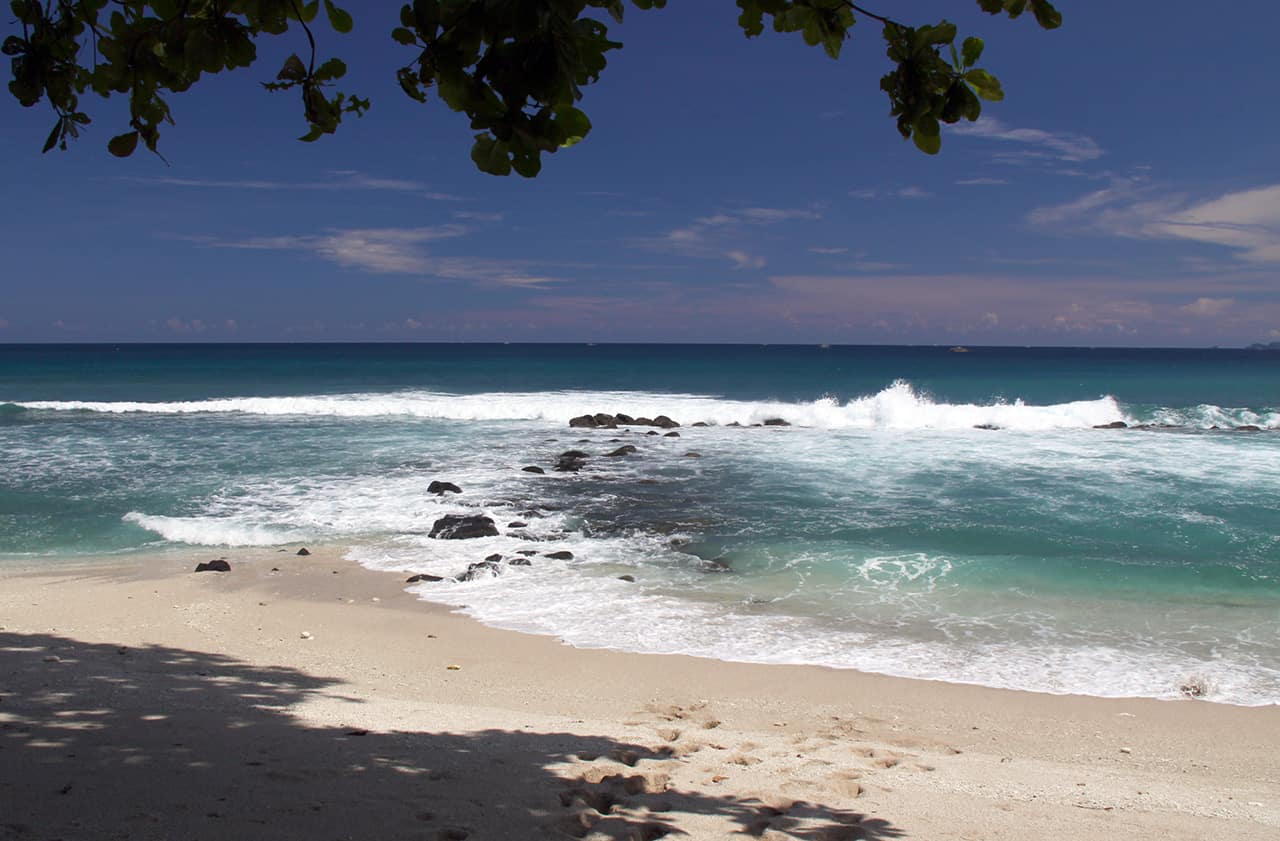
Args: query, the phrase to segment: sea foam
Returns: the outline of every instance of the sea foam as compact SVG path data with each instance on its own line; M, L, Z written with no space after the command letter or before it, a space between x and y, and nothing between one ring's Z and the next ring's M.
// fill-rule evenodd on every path
M701 395L613 391L500 392L464 395L422 391L281 397L243 397L173 402L30 401L17 404L29 409L115 413L191 414L196 413L235 413L271 416L314 416L360 418L395 417L467 421L539 420L563 424L578 414L604 412L650 417L665 413L685 424L699 421L716 425L760 423L778 417L793 425L829 429L966 429L982 425L1022 431L1085 428L1121 420L1131 421L1113 397L1048 405L1031 405L1019 400L983 404L938 402L917 391L909 382L898 380L878 393L842 401L830 396L806 402L740 401ZM1271 418L1280 427L1280 416Z

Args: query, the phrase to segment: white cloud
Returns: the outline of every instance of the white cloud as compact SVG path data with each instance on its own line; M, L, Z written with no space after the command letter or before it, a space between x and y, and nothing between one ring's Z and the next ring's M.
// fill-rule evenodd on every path
M449 224L435 227L332 230L320 235L287 236L231 241L200 239L194 240L212 247L259 250L303 251L345 267L381 274L399 274L529 288L560 282L560 278L528 273L523 263L498 259L433 255L421 246L427 242L464 236L471 230L463 225Z
M892 188L864 188L849 191L849 196L854 198L863 199L891 198L914 199L931 198L933 194L916 185L909 185L904 187Z
M501 222L504 218L505 214L498 212L458 211L454 211L451 215L456 218L469 221L482 222Z
M414 180L381 178L349 170L327 172L323 178L301 181L288 181L257 179L215 179L176 177L120 177L124 180L147 184L196 188L253 190L266 191L383 191L412 193L424 198L446 201L461 201L463 197L431 190L429 183Z
M1235 302L1234 298L1217 298L1201 297L1191 303L1180 307L1181 311L1198 316L1215 316L1227 311Z
M758 256L752 255L740 250L732 250L725 252L724 256L730 259L735 264L734 269L756 269L763 268L766 263L765 258Z
M1213 244L1239 250L1241 259L1257 263L1280 263L1280 183L1226 194L1211 200L1194 201L1177 194L1163 194L1135 179L1118 179L1106 188L1094 191L1067 203L1037 208L1028 217L1033 224L1130 238L1182 240Z
M996 118L984 117L974 123L959 123L951 129L956 134L985 138L1022 144L1026 147L1012 154L1000 154L1001 158L1022 157L1042 158L1068 162L1081 162L1095 160L1103 156L1104 151L1093 139L1084 135L1068 132L1051 132L1038 129L1008 127Z
M1010 183L1007 179L984 177L977 177L973 178L955 180L955 184L962 186L987 186L1004 185Z
M845 247L823 247L813 246L808 249L809 252L822 255L835 255L847 253L849 249Z
M661 236L633 241L636 245L664 252L699 258L713 258L728 256L736 263L738 268L755 267L754 261L762 258L751 258L744 264L730 254L746 255L739 243L747 234L748 227L769 226L792 221L821 219L822 215L818 210L810 208L747 207L742 209L722 211L695 219L690 225L670 230Z

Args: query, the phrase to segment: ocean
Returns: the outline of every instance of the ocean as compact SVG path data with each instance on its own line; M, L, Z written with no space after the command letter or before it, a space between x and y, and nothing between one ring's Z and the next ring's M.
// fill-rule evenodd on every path
M1242 705L1280 704L1280 353L1262 351L1004 348L651 345L205 345L0 345L0 565L52 565L91 558L141 558L188 547L195 561L253 546L335 545L367 567L441 576L443 581L409 585L421 599L453 605L493 626L556 636L569 644L771 663L802 663L1025 690L1113 697L1198 698ZM429 537L434 522L447 514L485 514L501 534L463 541ZM675 419L678 437L651 427L569 428L571 417L600 412ZM561 452L586 453L580 472L555 471ZM505 560L462 581L454 578L493 553ZM462 493L428 494L431 481L454 482ZM606 456L627 443L636 453Z

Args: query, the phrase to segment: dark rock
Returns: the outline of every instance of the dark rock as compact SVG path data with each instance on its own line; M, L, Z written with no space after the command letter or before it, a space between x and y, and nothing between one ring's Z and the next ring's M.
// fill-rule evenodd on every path
M614 417L615 423L621 425L630 425L635 423L635 419L632 417L623 413L617 413Z
M693 458L700 458L702 457L700 453L692 451L684 453L684 457Z
M508 565L515 566L531 566L532 563L528 557L518 557L508 560Z
M483 515L447 515L435 521L428 536L432 538L447 539L466 539L493 536L497 536L499 532L491 518Z
M575 557L572 552L566 550L544 553L544 556L552 559L563 560L571 560Z
M554 469L561 472L576 472L580 470L584 464L587 457L585 452L577 450L570 450L561 454L558 459Z
M520 469L524 472L536 474L544 474L545 472L543 468L538 466L526 466Z
M461 493L461 488L454 483L441 481L433 481L428 485L427 492L432 494L441 495L448 493Z
M763 423L764 426L792 426L789 422L781 418L768 418Z
M624 574L625 575L617 576L618 580L627 582L634 583L636 579L632 575Z
M679 432L672 431L665 433L664 437L681 437Z
M1242 425L1235 427L1235 431L1239 431L1258 432L1262 431L1261 427L1256 425L1248 424L1246 425Z
M990 430L999 430L1002 428L997 425L988 423L974 425L973 429Z
M617 421L615 416L605 413L596 413L593 417L596 422L598 427L602 427L609 428L616 427Z
M525 528L529 525L527 523L520 521L514 521L507 524L507 528Z
M444 577L427 574L416 574L406 579L406 583L433 582L437 582L445 580Z
M465 572L456 578L459 581L472 581L482 578L500 575L502 568L498 563L486 560L481 562L470 564Z
M661 434L656 431L651 430L645 433L648 436L657 436Z
M728 427L733 427L737 428L742 426L741 422L734 421L725 425Z
M297 551L296 555L301 556L309 556L311 553L307 548L303 547Z
M652 421L652 425L666 429L670 429L681 426L680 424L672 419L665 415L659 415Z
M1116 421L1105 424L1093 425L1093 429L1128 429L1128 424L1123 421Z
M618 457L637 452L637 448L632 445L624 445L606 454L606 457Z
M570 419L569 426L573 428L595 428L599 425L593 415L583 415Z
M199 572L213 571L220 572L227 572L231 569L230 565L226 560L220 559L216 559L208 562L204 562L198 563L194 571Z
M273 567L271 570L271 572L278 572L280 571L278 567Z
M707 427L710 425L708 423L701 421L691 424L692 427L696 427L700 428Z
M631 422L632 425L649 426L653 425L653 421L651 419L643 417L636 417Z
M494 563L502 561L503 556L499 553L495 553L486 557L484 561Z
M516 554L528 557L533 556L537 554L536 550L524 549L522 550L517 550Z

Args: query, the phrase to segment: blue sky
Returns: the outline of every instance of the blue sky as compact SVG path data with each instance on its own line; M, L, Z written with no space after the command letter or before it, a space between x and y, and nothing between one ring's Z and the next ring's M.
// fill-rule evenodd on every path
M171 100L178 123L161 140L169 165L143 152L121 162L105 153L105 139L125 128L121 103L91 100L92 132L67 153L38 154L52 120L47 108L23 109L7 95L0 106L4 202L0 206L0 341L698 341L1178 346L1235 345L1280 339L1280 134L1272 40L1280 8L1269 2L1232 2L1229 17L1199 3L1060 2L1066 25L1056 32L983 15L972 2L891 4L918 23L946 17L988 41L983 63L1003 79L1006 101L987 105L979 124L945 134L942 155L928 158L896 135L877 81L887 66L877 28L864 21L837 63L790 35L744 39L731 0L674 0L666 11L630 12L612 35L625 43L582 104L595 126L585 143L547 158L537 180L482 176L468 160L471 133L462 115L407 100L394 84L394 69L409 57L388 38L399 3L352 3L357 30L347 37L324 32L322 50L345 58L352 71L344 88L372 98L370 114L313 145L294 141L305 128L295 99L259 88L286 52L302 48L300 33L263 48L259 66L214 78Z

